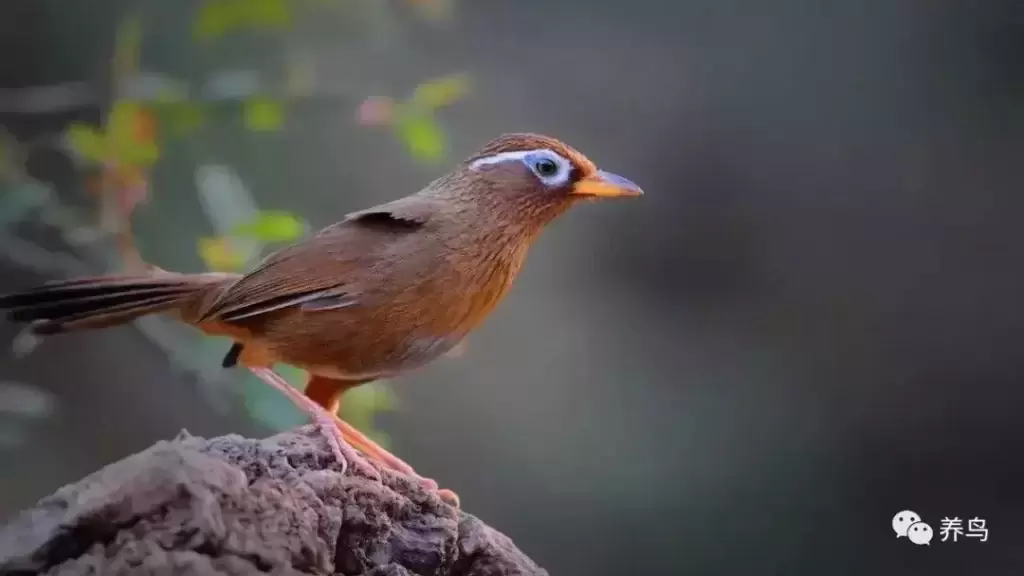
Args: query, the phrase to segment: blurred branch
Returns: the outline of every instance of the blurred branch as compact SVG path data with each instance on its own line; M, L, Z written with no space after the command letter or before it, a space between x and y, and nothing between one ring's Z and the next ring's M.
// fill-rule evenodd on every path
M102 104L97 92L84 82L69 82L50 85L10 89L0 89L0 114L10 114L15 115L56 113L95 108Z
M46 276L72 276L85 275L93 272L90 267L80 260L70 255L51 251L15 235L0 231L0 257L18 266Z

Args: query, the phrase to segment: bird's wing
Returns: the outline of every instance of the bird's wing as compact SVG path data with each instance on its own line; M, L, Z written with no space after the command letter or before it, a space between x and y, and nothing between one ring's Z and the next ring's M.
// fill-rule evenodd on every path
M406 197L384 204L347 214L343 220L332 226L338 226L351 223L366 227L375 227L390 231L417 230L425 227L444 213L444 202L434 198L414 195Z
M330 310L356 305L365 288L366 274L360 274L387 245L398 238L418 232L429 226L440 208L434 200L412 196L349 214L341 221L325 228L315 235L269 255L253 270L223 292L202 314L202 320L237 321L274 311L297 306L305 310Z

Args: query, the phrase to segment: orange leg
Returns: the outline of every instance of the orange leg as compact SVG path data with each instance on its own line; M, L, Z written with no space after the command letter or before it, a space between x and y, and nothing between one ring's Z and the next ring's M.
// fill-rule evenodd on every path
M363 434L357 429L337 416L340 406L342 393L347 389L358 385L363 382L350 382L333 380L311 375L304 391L306 397L331 414L345 441L370 458L379 462L389 468L407 475L416 476L412 467L391 453ZM437 488L435 483L431 488Z
M330 414L337 416L340 409L342 396L345 391L368 381L344 381L311 375L302 394L320 406ZM346 441L368 456L390 468L408 475L415 475L413 468L371 440L339 417L336 422Z

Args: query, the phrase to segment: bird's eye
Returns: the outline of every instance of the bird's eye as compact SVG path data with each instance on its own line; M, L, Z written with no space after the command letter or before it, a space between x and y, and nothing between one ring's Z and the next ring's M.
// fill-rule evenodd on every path
M526 168L541 181L542 185L547 188L558 188L565 185L570 177L572 168L569 161L551 150L541 149L537 150L515 151L504 152L476 159L471 163L470 169L479 170L487 166L501 164L514 161Z
M553 160L546 158L542 158L535 161L534 168L539 176L546 177L554 176L558 172L559 168L557 164Z

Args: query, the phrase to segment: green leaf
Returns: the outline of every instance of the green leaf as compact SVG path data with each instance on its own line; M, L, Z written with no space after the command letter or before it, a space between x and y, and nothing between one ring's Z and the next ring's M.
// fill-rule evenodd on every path
M232 235L253 237L266 243L279 242L288 242L297 239L304 234L307 228L305 222L293 214L285 211L261 211L256 218L248 222L244 222L232 228Z
M200 7L193 18L192 29L193 37L198 40L211 40L233 30L247 28L287 29L292 25L293 17L287 0L206 0Z
M125 165L136 166L146 166L151 165L159 159L160 155L160 148L155 142L134 142L117 151L117 160Z
M106 130L107 137L115 149L134 144L134 124L136 115L139 110L139 106L136 102L129 100L118 100L113 105L107 117Z
M443 160L445 154L446 140L443 132L432 116L428 113L413 109L407 109L398 115L395 128L401 141L405 143L414 159L421 162L433 163Z
M77 154L88 160L96 162L101 162L106 159L108 147L104 135L93 127L79 123L71 123L66 130L66 136L71 149Z
M232 26L232 4L221 0L205 0L198 9L193 19L192 26L193 37L198 40L211 40L222 35Z
M292 15L286 0L246 0L245 7L250 25L272 28L286 29L292 24Z
M283 123L283 108L281 103L271 99L259 97L254 97L246 100L243 107L245 126L252 131L275 131L280 129Z
M237 271L246 263L245 255L238 251L229 238L217 237L205 237L197 239L197 248L199 255L209 269L216 271Z
M352 389L346 392L345 399L341 409L341 418L364 433L383 447L388 448L391 443L388 435L374 427L374 419L377 413L395 410L396 403L394 394L385 381L375 381Z
M414 91L409 103L427 109L434 109L450 105L465 96L470 87L468 75L459 73L460 74L451 74L422 83Z
M107 120L106 136L109 154L121 164L135 166L149 166L159 159L160 150L147 126L156 121L147 110L134 101L121 100L114 103Z

